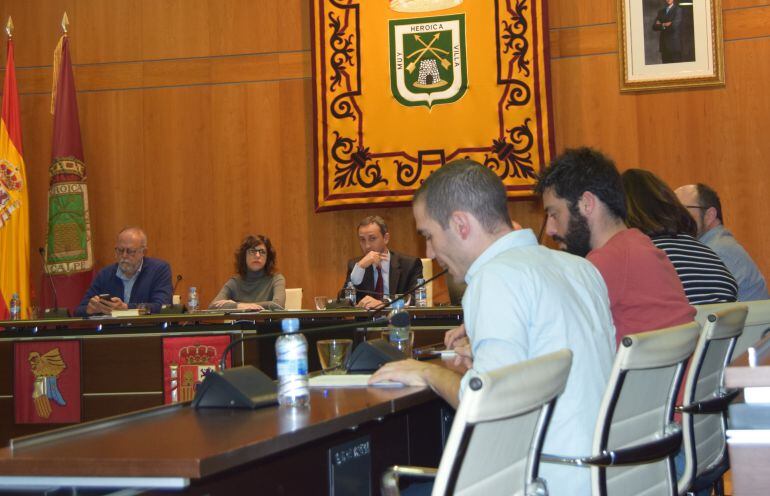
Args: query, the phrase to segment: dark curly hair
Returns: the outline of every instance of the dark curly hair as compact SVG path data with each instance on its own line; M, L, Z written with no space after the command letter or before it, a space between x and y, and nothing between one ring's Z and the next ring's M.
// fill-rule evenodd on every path
M609 208L610 214L622 220L626 218L626 202L620 175L613 161L599 151L586 147L567 149L559 156L555 158L539 177L535 190L538 194L542 195L546 189L552 188L557 196L566 200L570 207L575 205L584 192L590 191Z
M277 259L276 252L269 238L263 235L259 234L255 236L250 235L245 238L239 248L235 253L235 267L236 271L242 278L246 278L248 271L246 260L248 250L260 245L264 245L267 252L267 259L264 268L265 273L269 275L273 275Z
M649 236L686 234L694 237L697 233L697 224L686 208L681 203L668 185L650 171L639 169L628 169L622 175L623 186L626 194L627 208L627 223L629 227L635 227Z

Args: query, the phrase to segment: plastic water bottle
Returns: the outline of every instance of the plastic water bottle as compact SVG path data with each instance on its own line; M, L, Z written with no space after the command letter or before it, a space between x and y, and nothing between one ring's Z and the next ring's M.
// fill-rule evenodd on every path
M10 303L10 320L21 320L21 302L18 293L13 293Z
M390 344L398 349L408 358L412 356L412 349L410 333L410 317L404 306L403 299L392 303L392 309L388 316L389 340Z
M187 307L188 313L194 313L198 311L199 301L197 289L196 287L190 287L188 295Z
M419 308L424 308L428 306L427 301L427 289L424 285L425 281L422 277L417 280L418 288L414 291L415 300L415 306Z
M353 281L348 281L344 291L344 298L350 302L352 306L356 306L356 291L355 287L352 282Z
M303 335L297 332L299 328L299 318L287 318L282 320L281 324L283 335L276 340L277 374L278 380L278 401L281 406L301 407L309 405L308 364L308 348L307 341Z

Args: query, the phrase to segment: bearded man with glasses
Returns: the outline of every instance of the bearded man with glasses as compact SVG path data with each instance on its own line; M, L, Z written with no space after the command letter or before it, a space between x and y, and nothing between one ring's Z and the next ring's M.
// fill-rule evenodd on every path
M108 314L113 310L135 308L142 303L153 313L160 311L162 305L172 303L172 286L170 265L162 260L145 256L147 249L147 237L142 229L135 227L124 228L118 235L114 252L117 262L106 267L99 272L88 289L76 311L76 315L85 317L100 314Z

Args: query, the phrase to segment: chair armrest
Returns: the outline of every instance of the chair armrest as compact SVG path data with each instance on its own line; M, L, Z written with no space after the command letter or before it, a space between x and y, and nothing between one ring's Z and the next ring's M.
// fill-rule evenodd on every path
M658 460L675 453L680 449L682 441L682 433L680 428L674 424L669 424L665 435L658 439L640 444L615 450L605 450L596 455L584 457L568 457L543 453L540 458L541 462L573 465L580 466L599 466L603 467L638 464Z
M383 473L381 482L382 496L395 496L399 495L399 481L401 477L420 479L436 479L437 468L433 468L410 466L392 466Z
M707 414L720 413L726 411L728 406L740 392L740 389L732 389L734 390L722 391L719 395L707 400L687 405L678 406L674 409L680 413Z

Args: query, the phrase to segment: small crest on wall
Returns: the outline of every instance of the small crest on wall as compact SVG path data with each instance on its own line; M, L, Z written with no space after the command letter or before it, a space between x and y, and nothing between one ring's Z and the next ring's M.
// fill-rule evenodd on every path
M467 89L467 75L465 29L465 15L460 15L399 20L390 20L390 71L392 92L397 101L403 105L410 106L424 105L430 107L437 104L454 102L461 98Z

